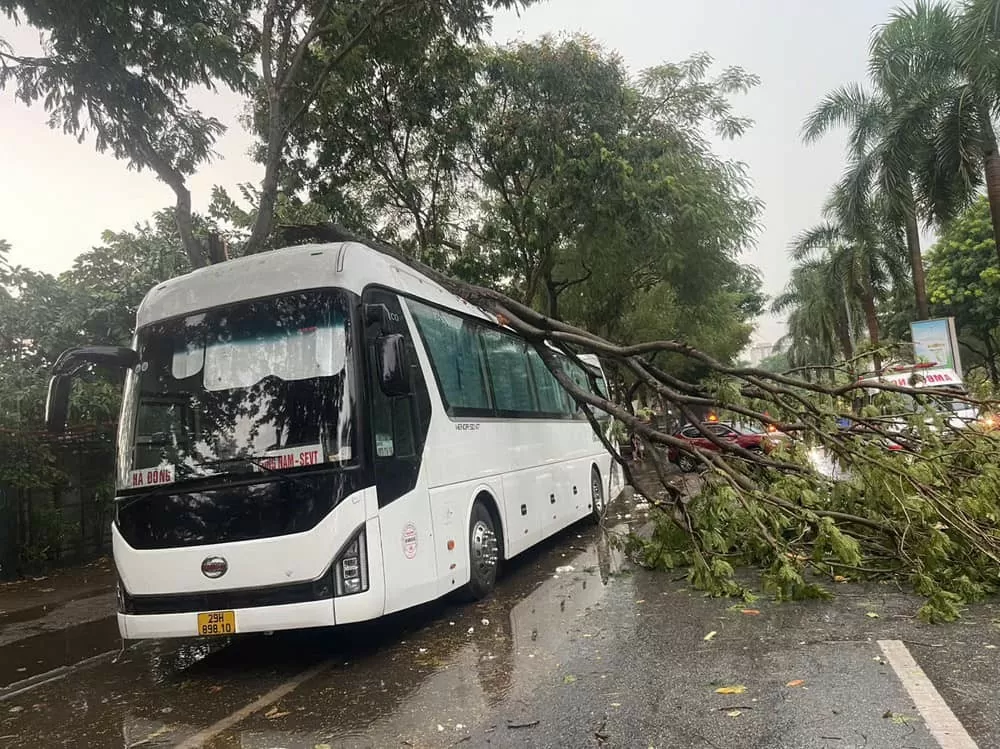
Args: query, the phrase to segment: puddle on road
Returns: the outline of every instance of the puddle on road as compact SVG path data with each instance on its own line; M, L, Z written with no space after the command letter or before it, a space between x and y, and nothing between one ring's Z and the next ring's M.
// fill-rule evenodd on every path
M69 666L96 655L116 649L121 644L115 615L68 628L44 633L21 639L0 648L0 688L63 666Z
M390 636L366 651L346 653L342 662L277 704L269 719L266 711L219 738L210 746L254 748L312 746L327 743L340 747L387 745L404 737L418 745L454 742L457 726L471 726L502 702L516 697L519 689L532 690L540 677L548 677L556 666L552 655L566 639L579 638L581 648L600 649L602 633L588 630L582 616L600 602L622 563L603 534L572 529L555 545L511 569L493 597L476 605L446 607L424 622L417 631ZM149 730L148 716L136 716L142 730Z
M9 718L0 735L13 731L28 743L31 736L86 737L92 746L165 747L253 701L263 693L322 661L336 664L276 704L278 716L269 707L220 737L215 745L250 747L372 746L373 736L387 737L374 745L394 745L392 738L433 733L427 742L439 743L448 733L436 734L437 721L454 734L456 723L470 724L502 701L516 700L520 689L532 689L556 667L549 658L567 639L578 638L581 649L599 645L600 633L582 630L586 609L600 603L619 563L597 530L578 525L512 562L492 598L474 605L438 602L379 621L341 629L278 633L271 637L249 637L228 641L161 641L127 652L118 663L89 671L79 680L71 677L29 696L40 704ZM120 642L114 616L96 622L26 638L0 649L0 687L119 647ZM78 704L70 718L57 710L56 704ZM559 566L575 568L555 574Z

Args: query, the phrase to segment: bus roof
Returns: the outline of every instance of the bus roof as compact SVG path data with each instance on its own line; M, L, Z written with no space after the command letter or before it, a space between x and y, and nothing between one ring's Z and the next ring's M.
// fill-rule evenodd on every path
M433 280L369 246L355 241L295 246L232 260L198 269L188 274L164 281L149 291L137 310L137 329L164 319L173 318L243 301L310 289L339 287L359 294L370 284L379 284L465 314L496 322L495 317L449 292Z

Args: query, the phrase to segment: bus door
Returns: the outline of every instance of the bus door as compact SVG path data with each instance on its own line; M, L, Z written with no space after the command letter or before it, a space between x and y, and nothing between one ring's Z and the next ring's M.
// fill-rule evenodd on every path
M428 492L422 466L431 413L429 397L410 331L397 296L383 289L373 288L365 291L364 303L369 434L368 445L374 470L385 584L385 613L396 611L436 597L436 545L434 540ZM376 353L380 337L402 336L410 383L409 394L389 396L384 392L379 381Z

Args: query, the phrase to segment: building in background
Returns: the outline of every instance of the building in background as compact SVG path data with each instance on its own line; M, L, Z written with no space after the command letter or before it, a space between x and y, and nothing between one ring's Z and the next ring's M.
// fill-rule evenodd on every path
M751 345L748 355L751 366L756 367L765 359L773 355L776 349L776 344L765 342L758 342Z

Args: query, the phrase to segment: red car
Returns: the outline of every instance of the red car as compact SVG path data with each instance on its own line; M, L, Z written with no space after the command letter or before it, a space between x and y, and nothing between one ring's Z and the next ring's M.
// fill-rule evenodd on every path
M767 452L774 448L781 435L752 427L739 427L719 422L702 422L701 428L712 433L725 442L729 442L750 451ZM721 452L720 448L706 437L702 433L698 426L691 424L682 429L674 436L704 451ZM692 472L702 464L696 457L682 452L677 447L670 447L667 452L669 461L676 463L683 472Z

